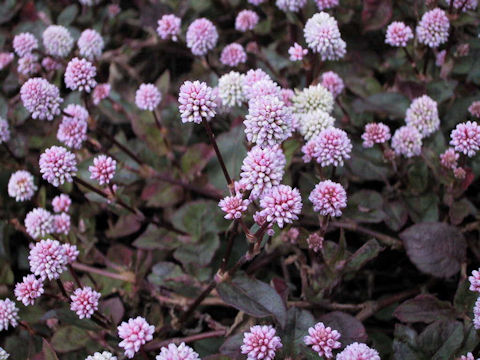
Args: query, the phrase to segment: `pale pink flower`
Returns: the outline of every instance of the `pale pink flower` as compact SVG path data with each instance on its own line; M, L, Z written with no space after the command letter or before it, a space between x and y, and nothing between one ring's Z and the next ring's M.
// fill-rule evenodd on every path
M8 193L10 197L14 198L18 202L22 202L31 199L37 189L37 187L34 182L34 177L30 172L23 170L19 170L12 174L9 180L8 185Z
M45 150L45 152L41 154L39 164L43 179L44 179L54 186L57 187L67 182L72 182L77 170L75 155L63 147L53 146Z
M235 21L235 29L242 32L245 32L249 30L253 30L258 23L259 19L259 17L256 12L255 12L251 10L243 10L238 13L238 14Z
M191 49L192 53L197 56L201 56L205 55L216 46L218 39L218 33L216 28L211 21L205 18L201 18L194 21L189 27L187 31L186 37L186 41L187 47Z
M475 360L475 359L472 353L470 352L468 353L466 354L468 355L463 355L459 358L456 360Z
M477 299L473 309L474 319L473 318L474 327L476 330L480 330L480 297Z
M17 71L21 74L28 76L33 75L39 72L41 68L39 63L38 60L38 56L34 54L26 54L26 55L22 57L18 60L18 64Z
M190 347L186 345L182 342L179 346L174 345L176 344L171 343L166 347L162 347L159 355L156 356L156 360L200 360L199 355Z
M439 8L434 9L429 11L424 14L416 29L417 38L419 42L432 48L437 48L448 40L450 23L445 11Z
M457 163L459 158L459 154L455 152L456 151L452 148L448 148L444 153L440 155L440 161L442 166L449 169L454 169L457 167Z
M473 157L480 148L480 128L476 122L467 121L469 122L457 124L456 128L451 132L451 138L450 145L454 146L456 152L463 153L469 157Z
M0 70L2 70L6 67L12 62L14 58L14 54L13 53L5 52L0 52Z
M262 326L256 325L251 327L249 332L244 333L243 345L241 347L241 353L247 355L247 360L273 360L275 356L276 351L282 347L281 339L276 334L276 330L271 326Z
M117 360L117 357L112 354L112 353L105 351L101 353L97 352L96 352L92 355L88 356L85 360ZM111 6L114 4L110 5Z
M341 77L336 73L332 71L328 71L324 73L323 73L321 77L321 85L324 87L333 94L334 97L337 97L344 89L344 83Z
M91 288L87 286L88 287L80 288L76 289L74 293L70 297L71 301L70 308L73 311L78 315L80 319L86 318L90 318L94 312L98 310L98 305L101 294L95 291Z
M381 360L380 356L376 350L369 347L365 344L355 342L355 343L348 345L342 352L337 355L336 359L339 360Z
M38 42L34 35L30 33L26 32L25 33L21 33L15 36L13 40L13 47L15 52L19 57L23 57L26 55L31 54L34 50L38 49Z
M243 89L244 93L247 97L248 99L248 95L253 85L259 81L264 80L271 80L270 76L262 70L260 69L250 69L245 75L243 78Z
M367 148L371 148L376 144L382 144L390 140L391 136L390 130L388 126L382 123L370 123L365 126L364 132L361 137L363 141L363 147Z
M385 42L390 45L396 47L406 47L408 41L414 38L413 32L411 28L402 22L396 21L390 24L387 29Z
M251 86L247 88L246 92L244 86L244 94L247 100L257 100L265 97L270 95L276 97L280 100L281 96L280 95L281 89L279 85L270 79L263 79L256 82Z
M283 228L284 224L291 223L295 220L297 220L302 208L302 202L300 194L298 190L287 185L278 185L263 194L260 200L261 215L266 217L266 222L276 222L279 227Z
M165 40L170 39L173 41L177 41L180 34L181 28L181 19L173 14L164 14L161 19L158 20L157 32L161 39Z
M323 247L324 238L318 234L316 233L310 234L306 241L309 247L312 251L316 252L320 251Z
M118 335L122 340L119 344L120 347L124 348L125 352L125 356L129 358L133 358L136 352L140 350L141 346L147 342L152 340L155 327L148 324L146 320L142 317L139 316L134 319L132 318L127 321L129 322L122 322L120 326L118 326Z
M320 357L324 356L328 359L333 357L332 351L341 347L341 344L338 340L341 336L339 332L330 328L325 326L322 322L318 322L314 327L310 327L308 330L309 335L304 337L304 341L307 346L312 346L312 350L318 353Z
M44 236L53 232L53 221L52 214L48 211L42 208L36 208L28 212L24 220L25 227L27 232L32 238L36 239Z
M420 132L415 127L411 126L403 126L396 130L392 138L391 144L393 149L397 155L402 155L408 158L420 155L422 148L422 136Z
M265 2L267 0L248 0L249 3L257 6Z
M141 84L137 91L136 90L135 102L138 108L142 110L146 110L153 111L160 103L162 99L162 95L155 85L151 84Z
M458 167L454 169L454 177L457 179L461 180L465 179L466 175L466 171L465 169L461 167Z
M295 42L294 45L289 48L288 52L290 56L290 60L293 61L299 61L303 60L304 56L306 56L308 53L308 49L306 49L302 48L299 44Z
M72 90L84 91L88 93L96 86L95 75L96 77L96 69L94 65L90 62L85 59L73 58L68 64L66 69L64 78L66 87Z
M329 9L335 7L339 5L339 0L315 0L316 3L319 10L321 11L327 9Z
M314 159L323 167L331 165L336 166L343 166L344 160L349 159L352 148L351 142L346 132L340 129L332 127L330 127L323 130L316 136L311 139L302 149L307 159L310 151L311 151Z
M475 101L469 106L468 110L472 116L479 118L480 118L480 101Z
M56 57L63 58L69 54L72 49L74 44L74 40L70 33L64 26L56 25L50 25L45 30L42 35L43 43L46 54Z
M56 240L46 239L36 243L30 251L30 253L28 257L32 273L38 276L43 280L48 279L50 280L59 278L61 273L66 270L67 260L66 251L62 244Z
M93 165L89 166L90 178L94 180L98 180L100 185L109 184L111 180L114 177L116 168L116 161L110 157L104 155L100 155L95 157L93 161Z
M249 204L249 200L243 199L241 194L235 195L226 197L221 200L218 205L226 214L224 219L233 220L238 219L243 215L241 214L247 210Z
M301 10L306 4L308 0L276 0L276 6L283 11L286 12L290 11L291 12L297 12Z
M425 137L430 135L439 129L440 123L437 106L437 102L432 99L426 95L424 95L413 100L406 112L406 116L405 121L408 126L412 126L418 129L422 136Z
M42 281L37 279L34 275L30 274L23 277L22 282L16 284L14 292L17 300L22 302L26 306L34 304L36 299L40 297L44 293L44 289Z
M83 142L87 140L88 120L89 115L87 111L83 106L70 104L64 109L64 113L69 115L64 115L58 129L57 135L57 139L68 147L75 149L81 149Z
M67 264L71 264L76 261L77 258L79 254L79 252L76 246L66 243L62 245L65 250L65 253L67 261Z
M59 214L53 215L53 223L54 233L68 235L70 228L71 224L71 220L69 215L65 213L63 213Z
M216 113L215 110L216 106L215 99L212 88L208 87L206 83L197 81L191 82L192 81L187 81L181 86L178 101L180 103L179 110L181 114L182 123L190 122L201 123L203 119L208 121L214 117Z
M90 61L92 61L100 58L102 54L104 46L104 41L101 35L96 31L92 29L85 29L81 34L79 39L77 43L79 50L79 54L84 57Z
M323 216L328 216L337 217L342 215L342 209L346 207L347 203L347 195L345 190L342 185L331 181L332 180L326 180L317 184L309 196L309 200L313 203L314 211L319 212Z
M0 331L7 330L10 326L13 328L17 326L19 317L18 316L18 308L16 307L14 302L7 298L8 299L0 300Z
M321 12L314 15L307 22L304 29L304 33L305 39L308 45L312 50L320 55L322 61L331 60L337 60L343 58L346 52L346 43L342 40L337 21L327 13Z
M23 105L31 115L33 119L46 120L52 121L55 116L60 114L60 104L64 101L60 96L59 89L54 85L51 84L46 80L42 78L32 78L25 82L22 86L20 91L20 95Z
M47 72L48 71L55 71L61 68L62 66L62 64L58 61L54 59L51 57L45 57L44 59L43 57L41 64Z
M65 194L61 194L59 195L54 197L52 201L52 205L55 213L68 212L70 206L72 202L69 196Z
M465 12L465 11L474 10L476 9L478 5L478 1L476 0L454 0L453 5L456 10L460 9Z
M92 95L93 103L94 105L98 105L101 101L101 100L105 99L109 96L111 88L110 84L104 83L106 84L97 84L97 85L94 89Z
M9 126L8 122L4 119L0 117L0 144L3 143L8 142L10 139L11 134L10 133Z
M471 291L480 292L480 269L476 270L474 270L473 269L472 274L468 279L470 283L470 288L469 288Z
M220 60L221 63L230 67L234 67L247 61L247 56L243 47L243 46L237 43L231 43L224 48L221 53Z
M293 90L291 89L281 89L280 92L279 96L281 100L282 101L283 101L285 105L289 107L293 105L292 100L295 94Z

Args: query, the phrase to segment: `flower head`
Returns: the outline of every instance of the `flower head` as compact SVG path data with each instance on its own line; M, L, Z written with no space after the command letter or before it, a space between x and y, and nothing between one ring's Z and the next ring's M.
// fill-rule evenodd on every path
M8 299L0 300L0 331L8 330L9 326L15 328L18 324L18 308L16 307L14 302L7 298Z
M370 123L365 126L364 132L361 137L363 141L363 147L367 148L371 148L376 144L382 144L390 140L391 136L390 130L388 126L382 123Z
M176 344L171 343L166 347L162 347L159 355L156 356L156 360L200 360L199 355L190 347L186 345L182 342L179 346L174 345Z
M473 310L474 317L473 321L475 329L479 330L480 328L480 296L476 301ZM0 322L1 324L1 320Z
M320 110L330 114L333 110L334 104L334 98L331 92L326 89L325 87L320 84L316 84L318 85L313 85L300 91L296 90L296 94L292 99L294 108L297 113L306 113L315 111Z
M17 71L22 74L26 76L29 76L38 73L40 70L40 65L38 62L38 56L34 54L26 54L26 55L22 57L18 60L18 64Z
M54 59L51 57L44 57L42 60L41 64L46 71L55 71L61 68L62 66L62 64L58 61Z
M267 0L247 0L249 3L257 6L265 2Z
M338 26L337 21L327 13L321 12L316 14L307 21L304 30L305 39L308 45L314 52L319 53L322 61L331 60L337 60L344 57L346 50L346 43L341 39L341 35Z
M451 139L450 144L454 147L456 152L462 153L470 157L474 156L480 148L480 128L476 122L472 122L468 121L469 122L457 124L456 128L451 132Z
M459 358L456 360L475 360L475 359L472 353L470 352L468 353L466 354L468 355L463 355Z
M377 351L373 349L362 343L355 343L348 345L342 352L337 355L336 359L339 360L381 360L379 355Z
M283 11L286 12L290 11L291 12L297 12L301 10L306 4L308 0L276 0L276 6Z
M187 31L186 38L187 47L191 49L192 53L197 56L201 56L205 55L216 46L218 39L218 33L216 28L211 21L205 18L201 18L194 21L189 27Z
M309 200L313 203L314 211L319 212L323 216L328 216L337 217L342 215L342 209L347 206L347 195L343 186L330 180L325 180L316 185L314 189L309 196Z
M476 0L454 0L453 3L453 7L458 10L459 9L460 9L465 12L466 11L470 10L474 10L476 9L478 5L478 1Z
M289 48L288 52L290 56L290 60L293 61L300 61L304 59L302 58L308 54L308 49L306 49L302 48L299 44L295 42L294 45Z
M271 326L261 326L257 325L250 328L250 332L244 333L243 345L241 347L241 353L247 355L247 360L273 360L275 356L275 352L283 346L280 339L276 334L276 330Z
M280 184L284 174L284 168L286 164L286 158L278 144L277 146L262 148L258 146L253 147L248 153L242 164L240 177L241 176L240 184L244 186L246 190L252 190L251 195L252 198L258 198L264 191Z
M68 212L69 208L71 204L71 200L69 196L65 194L61 194L57 196L52 200L52 205L55 213Z
M247 97L248 99L248 94L250 93L253 86L253 85L262 80L271 80L270 76L262 70L260 69L250 69L245 75L243 79L243 89L244 93Z
M114 177L116 168L116 161L110 157L104 155L100 155L95 157L93 161L93 165L89 166L90 178L94 180L98 180L100 185L109 184L111 179Z
M128 322L122 322L120 326L118 326L118 335L122 340L119 344L120 347L124 348L126 357L133 358L136 352L138 352L141 346L147 342L152 340L154 331L155 330L154 326L148 324L146 320L142 317L139 316L134 319L129 319Z
M480 292L480 269L476 270L474 270L473 269L472 274L468 279L470 283L470 288L469 288L471 291Z
M459 158L459 154L455 152L456 151L452 148L448 148L444 153L440 155L440 161L441 165L445 167L445 168L452 169L452 170L456 168L458 164L457 163Z
M22 282L16 284L14 292L17 300L22 302L26 306L34 304L36 299L40 297L44 292L43 283L39 280L33 275L29 274L30 275L24 276Z
M235 195L226 197L221 200L218 205L226 214L224 218L230 220L238 219L243 215L241 214L247 210L249 204L249 200L243 199L241 194Z
M96 73L96 69L94 65L90 62L85 59L73 58L68 64L65 73L65 77L64 77L67 88L74 90L84 91L89 93L97 84L95 80Z
M32 198L37 188L34 182L34 177L30 172L23 170L19 170L12 174L9 180L8 185L8 193L10 197L14 198L18 202L29 200Z
M311 153L318 163L323 167L331 165L336 166L343 166L345 159L349 159L352 148L352 144L346 132L337 128L331 127L323 130L316 136L311 139L302 149L302 150L307 157L307 161L310 161L307 155Z
M31 54L34 50L38 49L38 42L34 35L30 33L26 32L25 33L21 33L15 36L13 40L13 47L15 52L19 57L23 57L26 55Z
M293 97L295 94L293 90L289 89L281 89L279 94L279 98L283 101L285 105L289 107L293 105L292 101Z
M324 238L320 235L318 233L314 233L310 235L309 236L306 241L307 241L308 246L312 251L317 252L323 248Z
M218 84L218 96L221 100L222 104L228 107L240 106L245 101L245 97L243 91L243 75L234 71L232 71L220 77Z
M168 39L172 39L173 41L177 41L180 34L181 28L181 19L173 14L166 14L161 17L158 22L157 32L161 39L165 40Z
M244 90L245 96L248 101L261 98L271 95L276 97L280 99L280 95L281 89L279 85L270 79L268 77L267 79L263 79L256 82L251 86L247 88L247 91L245 92L246 89L244 85Z
M336 73L332 71L328 71L324 73L323 73L321 77L321 85L324 87L336 97L343 91L344 87L344 83L341 77Z
M339 5L339 0L315 0L316 3L319 10L321 11L327 9L329 9L335 7Z
M67 259L67 263L70 264L71 264L76 261L77 258L79 254L79 252L76 246L66 243L62 245L65 250L65 254Z
M101 353L97 352L96 352L92 355L88 356L85 360L118 360L116 359L118 358L109 352L105 351Z
M84 57L90 61L97 59L99 59L103 51L104 45L104 41L101 35L96 31L92 29L85 29L81 34L79 39L77 43L79 50L79 54Z
M14 58L14 54L13 53L5 52L0 52L0 70L2 70L11 63L11 62Z
M302 202L299 190L286 185L278 185L265 192L260 199L261 215L266 217L266 222L276 222L279 227L283 228L284 224L288 223L292 223L293 220L297 220L302 208Z
M266 224L266 215L264 215L260 212L262 211L258 211L253 215L253 219L258 226L261 227ZM274 233L273 227L273 223L268 223L266 232L269 236L273 236L275 232Z
M87 110L83 106L70 104L64 109L64 113L69 114L63 116L62 121L59 126L57 134L57 139L68 147L76 149L80 149L83 143L87 138L88 123L87 122L89 116Z
M27 213L24 222L27 233L33 238L36 239L47 235L53 232L53 221L52 214L48 211L42 208L36 208Z
M220 60L221 63L230 67L234 67L247 61L247 56L243 47L243 46L237 43L231 43L224 48L221 53Z
M318 109L317 111L309 112L305 114L301 114L298 116L300 133L302 134L307 141L320 134L321 131L328 128L333 127L335 119L327 113Z
M428 46L431 48L437 48L448 40L449 30L450 25L449 20L444 10L437 8L429 11L424 14L416 29L417 38L419 42Z
M254 98L250 101L248 113L245 119L244 124L246 128L245 131L248 141L256 144L261 147L270 146L281 143L292 135L292 114L290 109L276 96L269 95L264 97Z
M10 133L9 126L8 122L4 119L0 117L0 144L3 143L8 142L10 139Z
M56 57L64 58L69 54L72 49L74 44L74 40L71 35L69 31L64 27L59 25L51 25L46 28L42 35L44 48L47 54Z
M59 214L53 215L53 223L54 233L68 235L70 228L71 224L71 220L69 215L65 213L63 213Z
M51 84L46 80L42 78L32 78L25 82L22 86L20 91L20 95L23 105L31 115L33 119L46 120L52 121L55 116L60 114L60 104L64 101L60 96L59 89L54 85Z
M136 90L135 102L138 108L142 110L147 110L152 111L161 103L162 96L160 92L155 85L151 84L141 84L137 91Z
M80 319L86 318L90 318L97 309L98 311L98 302L101 296L101 294L95 291L91 287L77 288L70 297L71 301L70 309L78 315Z
M251 10L243 10L238 13L238 14L235 20L235 29L242 32L245 32L249 30L253 30L258 23L259 19L259 17L256 12L255 12Z
M110 93L111 87L109 84L105 83L106 84L97 84L97 85L94 89L92 95L94 105L99 105L100 101L108 97Z
M427 136L438 130L440 124L440 120L438 114L437 103L432 99L426 95L420 97L415 99L407 110L405 120L407 125L412 126L418 129L422 136Z
M396 47L406 47L409 40L413 39L414 35L412 29L403 22L395 21L390 24L387 29L385 42L390 45Z
M480 117L480 101L475 101L469 106L468 110L471 115L478 118Z
M422 148L422 136L420 132L415 127L411 126L403 126L396 130L392 138L391 144L393 149L397 155L402 155L408 158L420 155Z
M208 121L215 116L215 110L216 106L215 99L212 88L208 87L206 83L197 81L191 82L192 81L187 81L181 86L178 101L180 104L179 109L183 123L190 122L201 123L203 119Z
M48 279L50 280L59 278L60 274L66 270L67 260L65 248L63 247L61 243L56 240L46 239L36 243L30 251L30 253L28 257L32 273L38 276L43 280Z
M67 182L72 182L77 170L75 155L63 147L53 146L45 150L45 152L41 154L39 164L43 179L44 179L54 186L57 187Z
M328 359L333 357L332 350L340 348L341 344L338 340L341 336L339 332L330 328L325 326L322 322L318 322L314 327L310 327L308 330L309 335L304 337L304 341L307 346L312 346L312 350L318 353L320 357L324 356Z

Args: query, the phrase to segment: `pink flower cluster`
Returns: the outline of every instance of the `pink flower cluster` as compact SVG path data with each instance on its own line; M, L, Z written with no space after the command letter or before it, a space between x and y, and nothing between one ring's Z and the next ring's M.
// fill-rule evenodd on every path
M94 65L90 62L85 59L73 58L68 64L66 69L64 78L65 80L65 84L69 89L74 90L84 91L88 93L96 86L95 75L96 77L96 69Z
M232 220L239 219L242 215L242 213L246 211L250 202L248 199L243 199L242 194L235 194L237 195L228 196L219 201L219 206L226 214L224 219Z
M431 48L437 48L448 40L450 23L445 11L439 8L434 9L429 11L424 14L416 29L417 38L419 42L428 46Z
M314 211L319 212L323 216L328 216L337 217L342 215L342 209L346 207L347 203L347 195L345 190L342 185L329 180L325 180L317 184L309 196L309 200L313 203Z
M36 208L27 213L24 222L27 233L34 239L40 238L45 236L54 232L53 225L53 218L50 212L42 208Z
M178 100L180 104L179 109L183 123L192 122L199 124L201 123L203 119L208 120L212 119L215 115L215 109L217 105L215 101L216 97L214 96L212 88L208 87L206 83L197 81L191 82L192 81L187 81L181 86Z
M57 139L68 147L75 149L80 149L84 141L87 140L88 120L89 115L87 111L83 106L71 104L62 111L68 115L64 115L58 129L57 135Z
M201 18L194 21L189 27L187 31L186 37L186 41L187 47L191 49L192 53L197 56L201 56L205 55L216 46L218 39L218 33L216 28L211 21L205 18Z
M53 146L45 150L45 152L41 154L39 164L43 179L44 179L54 186L57 187L67 182L72 182L77 170L75 155L63 147Z
M244 333L243 345L241 347L241 353L247 355L247 360L273 360L275 356L276 351L282 347L281 339L276 334L276 330L271 326L261 326L257 325L250 328L250 332Z
M101 294L95 291L91 287L77 288L70 297L71 301L70 309L78 315L80 319L86 318L90 318L94 312L98 310L98 305Z
M52 205L54 210L54 212L59 213L64 212L68 212L71 204L71 200L69 196L65 194L61 194L59 195L54 197L52 201Z
M109 184L113 178L115 174L116 166L116 161L110 157L104 155L100 155L95 157L93 161L93 165L89 166L90 179L97 180L100 185Z
M283 228L284 224L292 223L294 219L297 220L302 208L302 202L299 190L286 185L279 185L272 188L263 195L260 200L260 206L262 209L260 212L260 216L264 217L268 223L276 222L279 227Z
M8 185L8 193L10 197L14 198L18 202L30 200L33 196L37 188L34 182L34 178L32 174L25 170L19 170L12 174L9 180Z
M36 243L31 250L28 257L30 265L30 269L32 273L38 276L43 280L48 279L50 280L59 278L60 274L64 272L68 263L68 259L66 255L66 249L56 240L46 239Z
M337 355L336 360L358 360L362 359L375 360L381 360L381 359L377 351L369 347L365 344L355 342L355 343L348 345L342 352Z
M253 30L258 23L259 19L259 17L256 12L255 12L251 10L243 10L238 13L238 14L235 21L235 26L236 30L243 32L245 32L249 30Z
M365 126L364 134L363 132L362 136L363 142L363 147L370 148L374 146L374 144L382 144L390 140L391 136L390 130L388 126L382 123L370 123Z
M15 52L19 57L23 57L30 54L35 50L38 49L38 42L34 35L30 33L26 32L25 33L21 33L15 36L13 40L13 47Z
M238 66L238 65L247 62L247 56L243 47L243 46L237 43L233 43L226 46L222 51L220 58L220 62L225 65L232 67Z
M170 39L174 41L177 41L180 34L181 28L181 19L173 14L164 14L161 19L158 20L157 32L161 39L165 40Z
M154 111L161 102L162 96L160 92L155 85L151 84L141 84L136 92L135 101L136 104L139 109L144 110Z
M305 39L308 45L312 50L320 55L322 61L331 60L337 60L343 58L346 52L346 43L342 40L337 21L327 13L321 12L316 14L307 21L304 30Z
M81 34L79 39L77 43L79 50L79 54L83 57L90 61L95 61L93 60L99 59L102 54L104 46L104 41L101 35L96 31L92 29L85 29Z
M153 334L155 329L153 325L148 324L146 320L142 317L139 316L134 319L129 319L128 322L122 322L120 326L118 326L118 335L122 340L119 344L120 347L124 348L125 352L125 356L129 358L134 358L135 353L139 351L141 346L147 342L153 340Z
M109 84L97 84L93 91L92 96L93 101L94 105L98 105L101 101L102 100L108 97L110 93L111 87Z
M389 25L387 29L385 42L390 45L396 47L406 47L409 40L413 39L414 36L411 28L402 22L396 21Z
M18 308L16 307L14 302L7 298L8 299L0 300L0 331L7 330L11 325L12 329L18 325Z
M322 322L318 322L314 327L310 327L308 330L309 335L304 337L304 341L307 346L312 346L312 350L318 353L320 357L324 356L328 359L333 357L332 350L340 348L341 344L338 340L341 336L339 332L330 328L325 326Z
M480 126L475 122L467 121L469 122L458 124L455 129L451 133L451 139L450 143L454 148L456 152L463 153L469 157L473 157L480 148Z
M324 87L333 94L334 97L337 97L344 89L344 83L341 77L336 73L332 71L328 71L324 73L323 73L321 77L321 85Z
M308 49L306 49L302 48L299 44L295 42L294 45L289 48L288 52L290 56L290 60L293 61L299 61L303 60L304 56L306 56L308 53Z
M64 101L60 96L59 88L51 84L46 80L42 78L31 78L21 86L20 95L23 104L29 113L30 112L33 119L46 120L52 121L55 116L60 114L60 104Z
M305 154L303 158L305 162L309 162L314 158L323 168L330 165L337 166L343 166L344 160L349 159L352 148L351 142L346 132L337 128L330 127L321 131L318 135L309 140L302 148L302 152Z
M319 10L321 11L335 7L339 5L339 0L315 0L316 3Z
M42 281L38 280L35 275L29 274L23 278L22 282L16 284L14 292L17 300L22 302L26 306L34 304L36 299L40 297L44 293L44 289Z
M160 353L156 358L156 360L200 360L199 355L190 347L182 343L178 346L172 343L166 347L162 347Z
M391 144L393 149L397 155L402 155L408 158L420 155L422 148L422 135L415 127L411 126L403 126L396 130L392 138Z

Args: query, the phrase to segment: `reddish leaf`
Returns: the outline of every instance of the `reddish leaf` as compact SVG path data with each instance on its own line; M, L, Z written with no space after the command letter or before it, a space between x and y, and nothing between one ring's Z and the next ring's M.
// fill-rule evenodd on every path
M362 19L364 32L377 30L383 28L387 24L388 24L392 16L392 4L391 0L364 0L363 3Z
M448 318L455 319L456 314L450 303L438 300L435 296L428 294L423 294L411 299L407 300L397 307L394 312L394 316L401 321L410 323L419 322L431 323L442 318Z
M343 345L347 345L356 342L364 342L367 340L367 336L366 331L362 323L354 317L348 314L339 311L335 311L324 315L320 317L320 320L328 326L339 331L342 335L341 341Z

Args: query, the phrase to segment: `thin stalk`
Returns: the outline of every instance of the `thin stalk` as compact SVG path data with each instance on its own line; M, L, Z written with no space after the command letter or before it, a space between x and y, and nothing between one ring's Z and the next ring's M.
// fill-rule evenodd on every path
M78 287L82 288L83 286L78 276L73 268L71 264L68 264L67 266L70 273L74 279L74 280Z
M204 118L203 117L202 121L210 140L222 169L225 178L229 187L233 186L231 178L229 174L222 156L220 152L212 130L208 121Z
M93 267L83 264L75 262L72 265L73 268L87 273L92 273L100 275L106 277L127 282L135 283L135 278L134 274L130 273L120 274L110 272L106 270Z
M60 279L56 279L57 284L60 289L61 292L63 296L67 299L68 299L68 295L63 285L63 284Z

